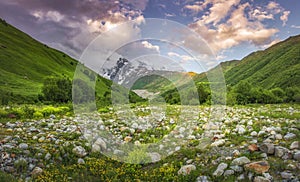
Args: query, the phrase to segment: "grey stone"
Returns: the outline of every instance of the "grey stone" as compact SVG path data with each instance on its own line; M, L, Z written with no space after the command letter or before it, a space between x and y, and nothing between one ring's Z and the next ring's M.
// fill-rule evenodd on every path
M258 136L261 136L266 134L266 132L264 131L259 131L258 134Z
M281 157L285 155L285 153L289 152L290 151L286 148L281 146L276 146L275 149L275 156L277 157Z
M239 172L243 172L243 167L236 165L232 166L229 167L236 172L241 173Z
M43 169L39 167L35 167L33 171L31 173L32 176L37 176L41 174L42 172L43 174Z
M49 153L48 152L45 156L45 160L50 160L51 158L51 154Z
M255 131L252 131L250 134L251 136L255 137L259 134Z
M279 140L283 140L281 139L283 138L281 134L276 134L275 137L275 139Z
M210 182L210 181L209 177L205 176L199 176L198 178L197 176L196 182Z
M234 170L226 170L223 175L225 176L229 176L234 174L235 173Z
M237 179L239 181L244 181L245 180L245 176L246 175L242 174L238 176Z
M219 164L216 170L213 174L215 176L221 176L224 172L224 171L228 166L228 164L224 163L220 163L222 164Z
M290 148L291 150L296 149L300 149L300 142L299 141L295 141L291 143Z
M105 141L101 138L97 138L97 139L92 146L92 152L99 152L101 150L103 151L107 149L107 147Z
M80 158L77 160L78 165L79 164L85 164L85 163L84 159Z
M34 169L35 167L35 165L31 163L29 165L29 169L30 171Z
M295 153L293 157L293 158L299 162L300 162L300 151L299 151Z
M10 143L6 143L8 144L5 144L2 146L4 150L6 147L7 149L11 149L15 147L11 144Z
M256 176L253 181L254 182L272 182L270 180L264 177L260 176Z
M53 114L51 114L50 117L50 119L55 119L57 117Z
M191 171L196 170L196 166L191 164L190 165L186 165L181 167L178 172L179 175L186 175L190 174Z
M156 162L161 160L161 155L159 153L155 152L151 153L148 153L148 155L151 159L152 162Z
M186 161L186 164L191 164L193 161L193 159L190 159Z
M269 180L272 181L273 179L273 177L268 173L263 173L263 176Z
M253 180L254 174L251 172L249 172L248 174L248 178L251 182Z
M283 179L291 179L293 176L293 174L288 172L281 172L280 174Z
M238 125L236 129L239 135L240 134L241 135L245 133L246 131L245 127L243 126L245 125Z
M76 146L76 147L72 149L74 150L72 150L74 154L75 154L79 157L83 157L87 155L87 154L84 148L80 146Z
M289 151L287 152L281 157L283 160L292 159L293 157L293 156L292 152Z
M5 171L9 173L13 173L15 171L14 167L10 166L6 166L4 167L4 171Z
M296 138L296 134L292 133L287 133L284 137L285 140L290 140Z
M247 157L243 156L238 158L237 158L233 160L231 164L234 165L243 165L249 163L250 163L250 161Z
M274 144L268 143L264 143L260 145L259 148L262 152L269 154L274 154L275 150Z
M225 140L224 139L220 139L218 140L217 140L211 144L211 147L216 147L221 146L225 144Z

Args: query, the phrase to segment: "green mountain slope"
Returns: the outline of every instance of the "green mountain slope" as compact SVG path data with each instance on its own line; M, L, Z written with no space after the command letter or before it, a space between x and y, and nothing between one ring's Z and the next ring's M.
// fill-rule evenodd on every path
M26 34L10 25L3 20L0 19L0 78L0 95L3 97L8 94L10 95L10 102L25 103L36 101L43 85L45 78L49 76L60 77L64 76L72 79L78 62L65 54L64 53L51 48L35 40ZM108 96L112 82L102 77L98 77L96 84L97 99L100 100ZM137 100L141 100L138 96L132 92L130 92L132 97L133 97ZM88 72L91 72L87 69Z
M293 86L300 86L300 35L291 37L286 40L274 45L266 50L262 51L255 52L242 59L236 66L224 73L228 85L232 85L236 84L242 80L248 80L251 84L264 87L265 88L273 88L278 87L285 88Z
M225 73L229 70L237 65L240 61L238 60L232 60L230 61L222 62L217 66L208 71L210 73L208 74L215 75L220 75L219 71L222 70L223 73ZM208 82L207 77L207 73L205 72L203 73L201 73L194 76L193 79L197 82Z
M252 86L269 90L276 88L280 88L284 91L289 90L291 87L296 88L300 88L300 35L291 37L286 40L276 44L269 48L263 51L259 51L252 53L241 60L234 60L220 63L217 67L213 68L207 72L191 76L197 85L202 84L206 90L209 89L209 85L215 85L222 82L221 70L223 73L225 80L227 86L233 87L245 80L252 85ZM149 80L139 80L140 89L150 90L154 88L160 88L162 95L166 98L172 98L176 89L169 87L170 83L162 81L162 78L158 77L153 77ZM189 87L188 81L182 81L180 87L189 90ZM208 74L211 79L215 83L210 83L207 78Z
M147 90L151 92L162 92L168 90L174 89L176 85L177 86L180 86L186 84L187 80L191 79L191 73L172 72L170 71L161 71L161 75L152 74L154 75L148 75L137 80L134 84L131 89L135 90L138 89L143 89Z

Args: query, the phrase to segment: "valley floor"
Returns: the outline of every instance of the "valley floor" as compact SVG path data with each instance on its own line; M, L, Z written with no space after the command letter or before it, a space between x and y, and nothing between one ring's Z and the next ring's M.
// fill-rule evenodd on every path
M81 114L74 116L63 116L55 115L42 119L11 119L3 120L0 124L0 181L22 180L27 181L200 181L300 181L300 105L252 105L250 106L238 106L224 108L223 112L214 117L212 109L207 106L166 106L161 108L156 106L135 106L130 108L131 114L126 109L111 108L98 113Z

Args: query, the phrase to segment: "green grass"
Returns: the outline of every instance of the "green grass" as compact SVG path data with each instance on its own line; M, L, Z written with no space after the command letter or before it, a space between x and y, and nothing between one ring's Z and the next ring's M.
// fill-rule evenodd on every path
M19 181L15 179L12 175L5 173L0 170L0 181L3 182L16 182Z
M42 86L45 78L49 76L60 77L66 76L72 80L78 61L72 58L64 53L49 47L35 40L28 35L8 24L4 21L0 19L0 65L1 63L0 72L0 105L2 97L9 97L9 103L32 103L37 102L38 96L41 92ZM96 80L96 85L95 90L97 95L99 106L105 105L109 104L110 97L110 93L112 81L111 81L99 76ZM90 76L92 71L85 67L81 67L79 78L83 78L84 72L89 72ZM131 96L138 101L142 101L137 95L130 91ZM125 87L120 89L124 91Z
M192 77L195 83L205 83L211 86L215 83L222 82L223 74L224 76L226 85L232 87L245 80L255 87L261 87L267 90L270 90L274 88L281 88L285 91L290 87L300 88L300 72L299 74L300 66L300 35L297 35L279 43L263 51L258 51L250 54L241 60L234 60L221 63L216 67L204 73L198 74ZM184 86L186 90L192 86L188 84L188 79L178 79L177 76L181 74L179 73L171 75L175 81L171 82L164 78L159 76L152 76L141 78L135 85L136 89L157 90L164 94L165 98L171 97L177 89L173 89L175 84L177 87ZM207 80L209 76L210 80ZM230 89L226 91L229 92Z

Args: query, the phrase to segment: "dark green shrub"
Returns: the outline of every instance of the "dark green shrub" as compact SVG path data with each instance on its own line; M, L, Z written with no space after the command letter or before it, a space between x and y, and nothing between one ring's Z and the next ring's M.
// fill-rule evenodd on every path
M61 78L49 77L45 79L44 84L42 88L43 98L44 101L48 101L62 103L66 103L70 101L71 101L72 95L72 84L69 78L63 77Z

